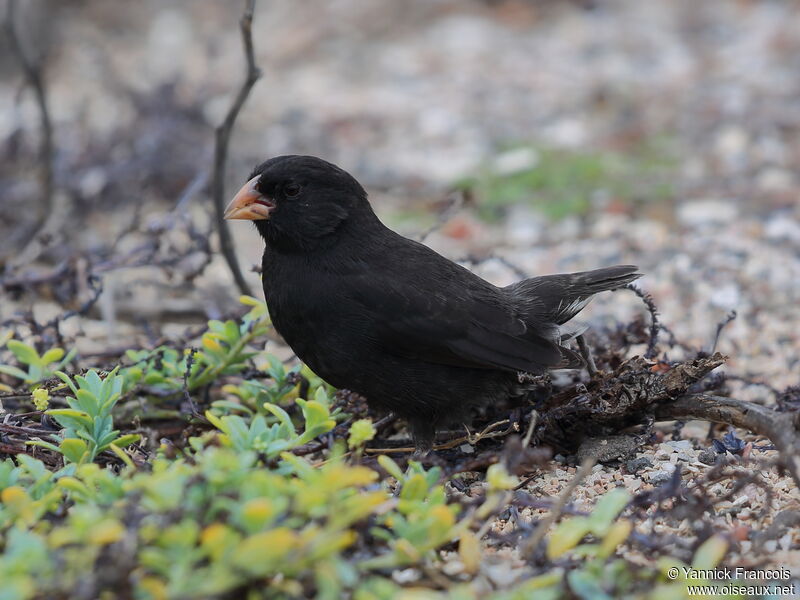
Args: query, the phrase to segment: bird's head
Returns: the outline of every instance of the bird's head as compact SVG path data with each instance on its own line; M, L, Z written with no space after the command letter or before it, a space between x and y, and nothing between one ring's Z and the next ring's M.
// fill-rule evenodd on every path
M333 164L312 156L287 155L269 159L256 168L225 210L225 219L240 219L253 221L268 245L273 247L296 251L308 250L327 243L327 239L345 223L361 216L373 215L363 188L353 177Z

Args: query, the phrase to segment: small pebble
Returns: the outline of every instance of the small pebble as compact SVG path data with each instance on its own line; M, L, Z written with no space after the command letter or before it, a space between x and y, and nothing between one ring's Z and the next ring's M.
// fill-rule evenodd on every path
M709 448L700 452L698 456L698 460L704 464L711 465L715 465L718 455L713 449Z
M649 458L645 457L638 457L640 458L633 459L626 462L625 465L627 471L632 474L637 473L644 469L653 467L653 462Z
M670 480L673 474L665 470L661 470L649 473L648 474L648 478L650 482L654 485L662 484Z

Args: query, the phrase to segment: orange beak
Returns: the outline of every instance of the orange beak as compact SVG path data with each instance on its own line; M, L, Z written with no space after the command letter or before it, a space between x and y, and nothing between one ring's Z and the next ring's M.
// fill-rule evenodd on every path
M261 194L256 187L260 176L256 176L247 182L236 194L227 207L224 214L224 218L230 220L234 219L245 220L264 220L269 219L271 213L275 208L275 202Z

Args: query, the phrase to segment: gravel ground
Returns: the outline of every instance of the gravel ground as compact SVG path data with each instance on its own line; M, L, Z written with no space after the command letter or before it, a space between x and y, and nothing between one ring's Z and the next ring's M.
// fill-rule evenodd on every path
M230 176L236 183L263 157L286 152L319 154L347 168L368 186L378 210L391 221L408 205L435 212L450 183L491 159L510 142L630 153L649 139L666 139L674 157L672 195L659 203L598 205L589 213L550 223L535 210L535 202L514 207L498 223L486 224L468 208L454 214L426 241L453 259L473 253L500 255L531 274L587 269L615 263L637 263L646 275L641 281L677 338L693 347L711 349L717 324L733 309L739 314L723 331L717 348L731 358L723 370L782 389L799 384L800 298L800 3L793 1L638 2L626 0L583 3L553 2L355 1L301 3L283 0L260 5L254 31L258 62L265 71L237 125ZM124 88L146 94L171 82L171 102L198 114L193 133L176 135L172 120L143 131L125 157L165 151L188 164L181 176L190 181L192 164L208 162L212 124L219 121L240 78L240 43L228 3L151 1L114 6L95 0L62 5L52 39L59 44L49 69L62 182L72 182L91 198L95 178L107 176L79 160L88 147L87 132L115 148L114 131L134 127L139 114ZM122 317L127 306L167 308L216 315L232 302L226 269L217 258L192 289L130 291L127 282L144 274L143 268L107 277L112 294L100 314L81 322L83 352L104 348L111 339L142 334ZM716 524L740 542L730 560L734 565L763 561L800 570L800 536L795 528L753 545L779 512L800 510L800 494L789 478L768 471L761 474L776 500L764 519L755 516L766 505L763 491L750 485L716 514ZM620 465L597 466L574 498L580 506L616 484L637 492L658 484L680 463L687 482L709 469L699 456L708 447L707 426L689 425L681 442L665 434L638 454L652 464L633 474ZM18 99L15 85L0 84L0 138L9 138L21 123L34 124L33 105ZM643 309L633 294L617 293L599 299L583 314L596 325L629 318ZM530 493L553 496L573 477L575 468L559 463L529 485ZM261 251L254 233L242 227L235 230L242 263L256 263ZM487 577L498 579L518 577L523 567L501 550ZM775 396L764 386L731 383L734 396L772 405ZM488 260L475 268L495 283L510 283L516 276L503 262ZM116 234L114 217L93 227L92 243L101 244ZM8 207L31 191L24 181L6 189ZM689 536L691 523L656 523L656 528ZM42 319L61 310L42 301L36 309ZM183 331L185 323L155 323L165 333ZM775 452L754 450L753 456L771 457ZM422 229L397 220L410 233ZM738 432L758 446L766 442ZM501 520L499 530L515 525ZM18 306L6 303L6 315Z

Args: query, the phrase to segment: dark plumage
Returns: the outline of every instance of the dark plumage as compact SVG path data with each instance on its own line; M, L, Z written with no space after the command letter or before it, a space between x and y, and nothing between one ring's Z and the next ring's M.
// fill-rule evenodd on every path
M282 156L268 160L256 168L228 208L226 218L252 219L267 244L262 261L264 294L275 328L303 361L329 384L365 395L371 405L392 411L408 420L418 451L430 448L436 430L445 424L467 420L471 408L523 394L518 372L538 374L554 368L576 368L584 364L578 353L561 345L577 333L564 327L597 293L618 288L639 277L635 266L615 266L586 272L530 278L500 289L427 247L397 234L381 224L369 205L366 192L352 176L328 162L309 156Z

